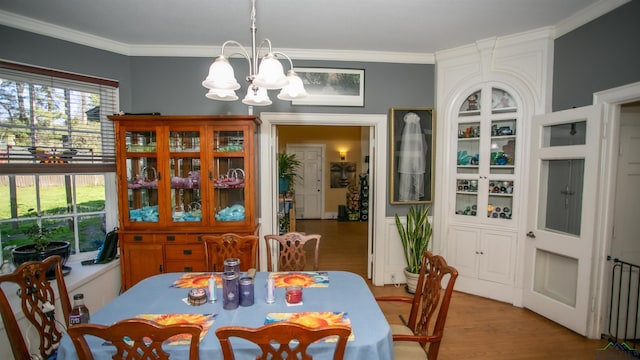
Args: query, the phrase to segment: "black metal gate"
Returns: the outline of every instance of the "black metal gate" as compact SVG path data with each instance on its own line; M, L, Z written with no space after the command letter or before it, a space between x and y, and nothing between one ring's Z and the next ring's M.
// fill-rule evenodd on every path
M617 343L625 343L633 348L637 348L639 342L640 332L638 328L639 319L640 277L640 266L622 261L616 258L607 257L607 260L613 261L611 280L611 287L609 311L609 322L608 331L609 341Z

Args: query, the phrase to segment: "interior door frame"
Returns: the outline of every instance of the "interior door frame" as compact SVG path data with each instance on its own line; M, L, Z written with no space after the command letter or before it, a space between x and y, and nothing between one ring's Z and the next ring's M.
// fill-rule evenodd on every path
M594 93L593 101L594 105L600 105L602 110L602 120L601 124L603 137L601 147L600 186L598 190L598 204L596 214L595 234L596 238L593 255L593 268L591 305L593 310L587 324L587 337L595 339L600 338L605 321L604 317L607 312L607 292L606 287L609 275L606 257L610 251L613 231L615 202L615 188L617 180L617 160L620 141L619 133L620 123L620 105L640 100L640 81L630 84Z
M387 183L387 156L383 152L387 147L387 114L347 114L325 113L295 113L263 112L259 114L262 123L259 135L259 153L258 157L260 202L260 226L259 233L260 239L266 234L274 234L278 231L277 214L274 210L278 208L277 174L276 167L276 156L278 149L276 125L283 125L354 126L370 127L370 161L369 165L370 173L369 183L370 191L370 204L385 199ZM368 275L374 285L384 285L386 239L382 235L386 233L385 222L385 208L381 206L372 206L369 219L368 244L368 253L370 261ZM259 254L261 268L266 268L266 244L261 241Z

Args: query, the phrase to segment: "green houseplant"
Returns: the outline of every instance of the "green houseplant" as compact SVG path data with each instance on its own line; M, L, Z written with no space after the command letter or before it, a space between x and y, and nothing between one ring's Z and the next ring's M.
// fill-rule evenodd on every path
M406 218L406 224L402 223L399 216L395 214L395 222L400 237L407 266L404 273L407 277L407 288L410 293L415 292L415 287L420 269L423 252L428 249L429 244L432 234L432 228L428 216L430 206L420 206L414 207L412 204L409 208Z
M30 242L24 245L18 246L12 249L12 262L16 267L25 262L30 261L41 261L52 255L59 255L62 259L62 265L64 266L70 254L70 243L66 241L59 241L54 239L55 234L61 231L61 228L55 227L51 228L45 227L38 220L36 223L24 231L25 235ZM51 277L53 274L53 269L49 269L46 276ZM35 215L39 218L39 214Z
M292 190L296 180L296 178L302 178L297 174L297 170L301 164L301 161L297 158L295 153L290 154L284 153L278 153L278 169L279 189L279 193L284 193L289 192Z

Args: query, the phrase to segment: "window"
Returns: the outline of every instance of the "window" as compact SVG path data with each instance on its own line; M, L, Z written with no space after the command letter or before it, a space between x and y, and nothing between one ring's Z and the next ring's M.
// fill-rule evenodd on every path
M117 82L0 61L0 246L3 250L2 257L6 262L11 256L10 248L31 242L25 234L33 225L53 231L52 240L63 240L71 242L72 254L96 250L103 241L105 233L113 228L117 222L117 200L115 186L115 140L113 123L105 116L117 112L118 102Z

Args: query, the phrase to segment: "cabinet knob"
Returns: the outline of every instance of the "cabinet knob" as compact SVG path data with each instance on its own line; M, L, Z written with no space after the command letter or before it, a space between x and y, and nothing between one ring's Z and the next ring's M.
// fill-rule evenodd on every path
M184 249L183 252L184 255L192 255L192 250L190 249Z

